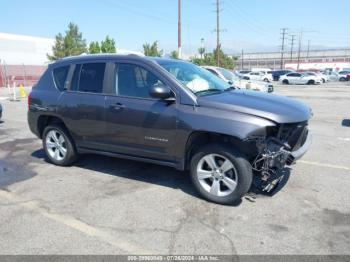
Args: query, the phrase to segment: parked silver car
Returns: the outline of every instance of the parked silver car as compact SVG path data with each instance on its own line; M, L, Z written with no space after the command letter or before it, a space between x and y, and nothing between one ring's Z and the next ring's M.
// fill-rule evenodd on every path
M226 69L218 67L212 66L204 66L202 67L217 76L223 80L240 89L247 89L264 92L270 93L274 91L273 85L271 83L267 83L262 81L256 81L250 80L245 78L245 76L238 75Z

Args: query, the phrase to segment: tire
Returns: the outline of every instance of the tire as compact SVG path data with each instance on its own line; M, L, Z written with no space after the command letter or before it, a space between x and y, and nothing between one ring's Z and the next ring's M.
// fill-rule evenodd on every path
M57 124L53 124L46 127L43 132L43 136L42 141L44 150L50 162L56 165L61 166L68 166L74 162L77 158L77 153L74 144L74 142L69 133L64 126ZM57 148L60 147L60 150ZM64 155L64 151L66 152Z
M342 82L346 81L346 78L342 77L338 80Z
M315 81L313 80L309 80L307 84L310 85L315 85Z
M263 81L265 82L269 82L269 81L266 77Z
M191 179L194 186L203 198L215 203L228 205L233 204L240 199L247 193L251 186L253 177L252 167L243 154L236 150L221 144L209 144L198 149L191 160ZM220 169L222 168L228 170L225 172L214 172L214 169ZM207 163L214 161L214 165ZM202 178L198 177L202 174ZM227 165L222 165L227 162Z
M326 83L326 80L324 79L322 79L323 84Z
M288 80L284 80L283 79L282 84L288 85L289 83L289 81Z

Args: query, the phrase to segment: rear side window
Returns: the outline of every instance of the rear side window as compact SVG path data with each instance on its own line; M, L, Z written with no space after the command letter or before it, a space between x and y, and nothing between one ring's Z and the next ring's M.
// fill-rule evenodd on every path
M104 77L106 65L105 63L87 63L89 64L77 65L76 66L72 80L71 89L73 91L85 92L94 93L103 93L103 87Z
M62 67L56 68L53 70L53 75L55 84L57 88L61 91L65 89L66 80L67 78L70 67L71 66L66 66Z
M90 64L85 64L83 65L80 73L79 90L81 92L102 93L103 91L103 83L106 64L104 63L92 63Z

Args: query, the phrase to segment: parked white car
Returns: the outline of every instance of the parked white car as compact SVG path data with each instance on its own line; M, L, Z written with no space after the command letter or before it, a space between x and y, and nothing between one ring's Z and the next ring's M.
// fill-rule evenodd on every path
M233 86L240 89L246 89L270 93L274 91L273 85L269 83L249 80L244 79L244 77L238 74L236 74L226 69L218 67L210 66L202 66L202 67L220 78L225 81L229 83Z
M262 81L267 82L272 82L273 80L273 78L272 74L260 71L253 71L249 73L244 75L244 76L248 78L248 80Z
M308 75L296 72L292 72L294 73L291 73L281 76L279 82L283 84L305 85L308 85L321 84L322 80L318 77L313 75Z
M328 70L323 70L325 71L321 71L320 74L326 76L328 79L328 81L339 81L339 76L337 72L330 71Z

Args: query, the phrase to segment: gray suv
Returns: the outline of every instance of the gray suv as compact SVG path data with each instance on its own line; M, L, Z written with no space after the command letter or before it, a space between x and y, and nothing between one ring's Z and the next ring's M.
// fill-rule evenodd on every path
M225 82L204 69L184 61L128 55L84 55L63 59L51 64L29 96L28 122L31 131L43 140L43 147L49 160L56 165L66 166L72 164L80 153L94 153L163 165L190 172L194 186L205 199L218 203L230 204L238 200L249 191L254 179L262 190L272 191L283 177L285 167L291 165L308 150L311 140L308 130L308 122L312 114L310 108L300 102L284 97L257 92L236 90Z

